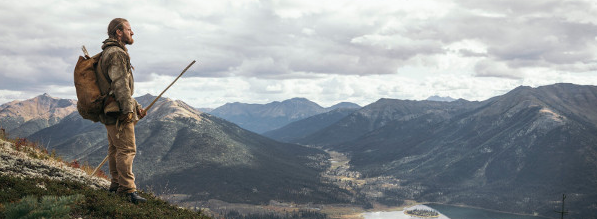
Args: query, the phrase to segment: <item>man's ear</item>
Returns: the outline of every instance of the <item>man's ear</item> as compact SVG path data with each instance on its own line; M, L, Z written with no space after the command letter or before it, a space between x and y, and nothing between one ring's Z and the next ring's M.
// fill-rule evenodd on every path
M116 30L116 34L119 38L120 37L123 35L123 31L119 29Z

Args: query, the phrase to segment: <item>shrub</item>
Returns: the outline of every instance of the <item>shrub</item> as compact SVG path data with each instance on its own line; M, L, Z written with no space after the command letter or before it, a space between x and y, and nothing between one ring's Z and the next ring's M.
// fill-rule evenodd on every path
M8 204L5 208L5 214L6 218L67 218L71 210L70 205L80 202L84 199L84 195L77 194L75 195L59 197L53 196L43 196L40 203L37 197L33 195L25 196L20 202Z

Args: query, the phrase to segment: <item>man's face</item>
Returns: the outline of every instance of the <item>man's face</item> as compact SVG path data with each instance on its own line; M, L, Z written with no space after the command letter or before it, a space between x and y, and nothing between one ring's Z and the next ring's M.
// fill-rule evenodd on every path
M132 37L134 34L129 23L128 22L124 22L123 25L123 29L122 31L118 30L117 31L118 36L120 37L120 41L126 44L131 45L135 42L134 41Z

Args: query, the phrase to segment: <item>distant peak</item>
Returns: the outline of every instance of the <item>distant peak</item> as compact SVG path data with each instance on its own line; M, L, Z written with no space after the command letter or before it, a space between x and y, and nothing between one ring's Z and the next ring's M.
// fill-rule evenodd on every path
M532 87L528 86L527 86L522 85L517 87L513 90L521 90L532 89Z
M52 98L53 99L53 97L52 97L47 93L43 93L43 94L38 96L38 97L45 98Z
M55 100L57 99L51 96L47 93L44 93L44 94L37 96L28 100L33 101L50 101Z
M157 97L148 93L144 94L146 95L139 96L141 97L145 97L143 98L148 97Z
M290 101L293 102L312 102L306 98L300 97L296 97L289 99L282 102Z
M451 102L457 100L453 98L448 96L443 97L436 95L432 96L431 96L425 100L431 101L435 101L448 102Z
M339 103L334 105L328 108L329 109L348 108L351 109L361 108L361 106L357 104L349 102L341 102Z

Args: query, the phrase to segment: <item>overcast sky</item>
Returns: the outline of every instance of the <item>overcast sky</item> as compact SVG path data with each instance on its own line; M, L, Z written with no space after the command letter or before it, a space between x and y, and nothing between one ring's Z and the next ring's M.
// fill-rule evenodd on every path
M597 0L402 0L398 1L380 0L293 0L175 1L171 0L121 1L64 1L42 0L14 1L0 0L0 103L30 98L45 93L55 97L76 99L72 73L83 44L93 54L100 52L101 42L107 37L106 30L111 18L122 17L129 20L133 30L135 43L128 46L135 71L135 97L148 93L158 95L193 59L198 61L164 96L182 100L196 107L218 107L228 102L265 103L299 97L305 97L325 107L345 101L366 105L382 98L421 100L434 95L473 100L484 100L501 94L522 85L534 87L562 82L597 86Z

